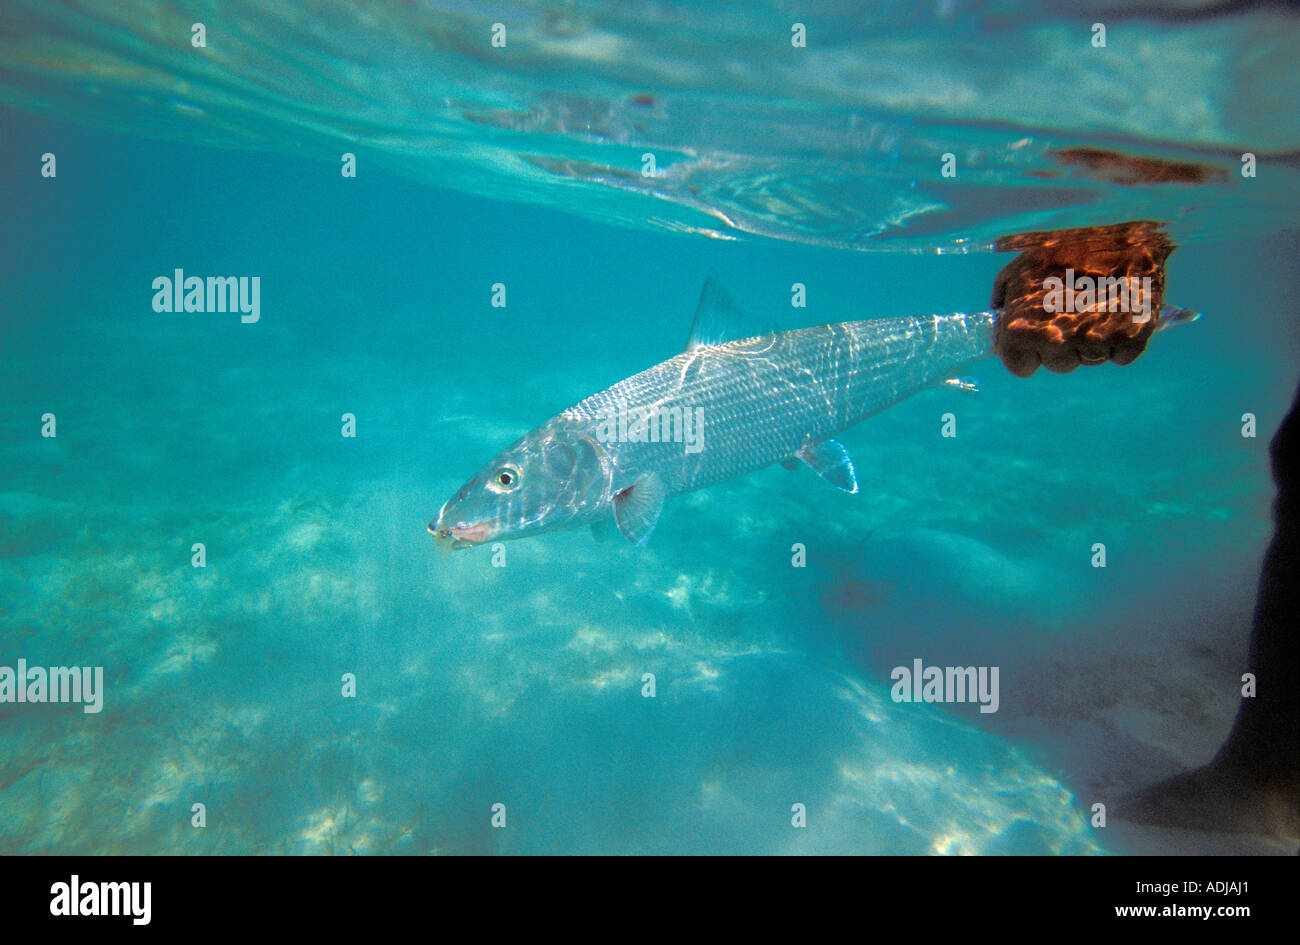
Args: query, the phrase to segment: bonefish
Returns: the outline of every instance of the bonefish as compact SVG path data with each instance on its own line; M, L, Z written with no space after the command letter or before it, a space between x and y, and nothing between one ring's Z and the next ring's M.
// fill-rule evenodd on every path
M854 468L846 449L833 438L839 432L921 390L945 383L968 387L956 377L966 366L992 354L996 311L851 321L724 341L725 324L742 316L713 274L704 285L686 350L574 405L526 435L486 465L444 504L428 531L455 548L602 522L611 516L626 539L642 546L654 531L665 499L780 462L791 468L802 462L831 484L852 494L859 490ZM1164 307L1160 327L1196 317L1186 310Z

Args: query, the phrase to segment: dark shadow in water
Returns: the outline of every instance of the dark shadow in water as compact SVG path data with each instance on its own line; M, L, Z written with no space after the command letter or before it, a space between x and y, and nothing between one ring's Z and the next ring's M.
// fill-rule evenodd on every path
M1300 507L1300 390L1271 445L1273 474L1278 490L1274 511L1276 529L1262 567L1247 669L1257 677L1257 695L1242 698L1237 719L1226 743L1208 765L1162 782L1124 798L1117 805L1117 815L1136 823L1242 833L1260 833L1292 839L1300 837L1300 658L1297 647L1296 616L1300 611Z

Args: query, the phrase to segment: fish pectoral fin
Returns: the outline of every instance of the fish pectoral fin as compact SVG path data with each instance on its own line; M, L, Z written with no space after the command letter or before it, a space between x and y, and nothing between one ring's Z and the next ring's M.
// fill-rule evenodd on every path
M831 485L851 494L858 493L858 485L854 468L850 457L844 446L835 440L827 440L818 444L806 446L795 455Z
M943 386L966 393L977 394L980 392L978 381L973 378L967 377L951 377L942 381Z
M612 501L615 520L620 530L628 540L639 547L645 545L656 526L666 494L662 481L655 473L647 473L638 477L633 485L616 494Z

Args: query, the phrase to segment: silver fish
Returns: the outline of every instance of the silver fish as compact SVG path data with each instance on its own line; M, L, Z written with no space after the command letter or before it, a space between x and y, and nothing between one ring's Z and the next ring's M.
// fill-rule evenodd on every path
M578 403L529 433L486 465L444 504L428 531L455 548L598 523L612 516L627 540L642 546L653 532L665 499L780 462L792 469L800 461L837 487L854 494L859 489L852 461L833 435L923 389L946 383L969 390L974 384L955 376L966 366L992 354L994 311L854 321L765 334L738 340L719 340L725 325L743 316L712 274L702 290L687 350Z

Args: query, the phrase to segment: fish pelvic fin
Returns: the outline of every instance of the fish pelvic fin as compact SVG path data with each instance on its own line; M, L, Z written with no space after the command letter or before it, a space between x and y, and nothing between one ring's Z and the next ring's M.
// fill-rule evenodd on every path
M846 448L836 440L830 439L814 445L810 444L801 449L795 456L830 484L850 494L856 494L859 488L854 467Z
M628 541L641 548L647 543L656 526L666 495L665 487L657 474L651 472L640 475L632 485L615 494L612 504L616 524Z

